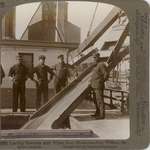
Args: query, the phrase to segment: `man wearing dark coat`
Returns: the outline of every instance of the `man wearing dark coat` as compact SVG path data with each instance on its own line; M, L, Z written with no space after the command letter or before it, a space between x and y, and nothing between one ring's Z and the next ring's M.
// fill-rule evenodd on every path
M17 112L18 106L18 102L20 97L20 108L21 112L25 112L26 103L25 96L25 84L28 77L28 68L23 64L23 60L21 55L17 55L17 64L14 65L10 68L9 75L11 78L13 82L13 105L12 103L13 108L13 112Z
M73 68L72 66L66 63L65 64L64 58L64 54L63 56L62 54L58 56L59 63L56 65L56 77L54 82L55 92L56 93L57 93L67 86L68 82L68 79L70 76L69 68Z
M108 77L107 67L105 63L101 62L100 61L100 55L101 54L97 53L93 55L95 56L93 57L96 64L96 66L93 70L93 72L91 78L90 84L94 92L94 103L96 108L96 112L95 112L94 116L99 119L104 119L105 117L105 112L104 97L103 93L104 93L105 82Z
M48 85L51 81L54 78L52 77L56 74L53 71L53 69L46 65L45 66L45 61L46 57L44 55L40 55L42 56L39 56L39 65L37 65L37 66L33 68L32 75L32 80L36 83L37 91L36 106L37 111L41 106L42 104L41 105L42 99L42 95L43 97L44 105L48 100ZM34 74L36 74L37 78L37 79L38 80L34 79ZM50 75L50 77L47 76Z

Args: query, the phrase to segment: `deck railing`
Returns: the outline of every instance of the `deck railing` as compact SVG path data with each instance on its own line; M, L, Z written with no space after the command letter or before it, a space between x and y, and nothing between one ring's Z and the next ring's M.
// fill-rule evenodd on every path
M121 107L121 111L123 114L126 110L125 109L125 104L127 107L126 106L128 112L129 104L129 92L127 91L120 90L108 88L106 88L105 91L109 92L109 97L108 95L104 95L105 98L110 99L110 103L109 104L110 108L113 108L111 109L115 108L115 104L114 106L113 101L117 101L121 103L120 109ZM119 93L117 94L121 93L120 94L119 98L116 98L114 95L113 97L113 93Z

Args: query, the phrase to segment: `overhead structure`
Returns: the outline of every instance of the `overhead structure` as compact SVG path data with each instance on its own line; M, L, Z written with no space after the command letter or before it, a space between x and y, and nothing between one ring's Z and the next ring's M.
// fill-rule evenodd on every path
M80 63L82 61L83 61L93 54L95 51L95 49L91 48L100 37L102 37L105 32L106 31L107 31L118 18L118 15L120 11L120 9L116 7L114 7L101 23L97 26L87 38L80 44L78 48L73 51L77 53L77 56L75 56L73 62L71 59L70 64L74 64L76 65ZM71 55L71 52L70 53Z
M128 31L129 29L129 25L127 22L127 24L124 29L124 30L120 36L120 37L115 46L115 49L114 50L107 61L109 64L112 60L113 62L113 59L115 59L117 55L120 50L120 49L124 42L126 38L129 33Z
M108 28L116 21L118 17L118 13L120 12L120 9L116 7L115 6L105 18L94 30L91 34L91 35L86 38L79 46L78 49L75 50L79 53L81 53L88 48L94 44L95 44L95 43L98 39L99 38L103 35Z
M129 26L128 21L123 25L122 24L121 28L119 28L119 31L114 31L117 32L118 32L116 36L115 34L116 38L116 39L114 40L119 39L119 41L116 41L115 48L114 48L115 50L111 55L110 57L108 52L108 54L106 54L105 59L109 57L109 59L107 61L108 63L112 61L113 58L117 58L115 56L117 55L120 49L120 45L121 47L122 45L126 39L128 35ZM83 55L78 55L73 58L69 63L73 65L77 65L84 61L85 60L89 57L94 53L99 50L99 49L91 47L89 47L89 48L83 51L82 54ZM114 36L112 32L111 35L112 36ZM103 46L105 44L104 42Z

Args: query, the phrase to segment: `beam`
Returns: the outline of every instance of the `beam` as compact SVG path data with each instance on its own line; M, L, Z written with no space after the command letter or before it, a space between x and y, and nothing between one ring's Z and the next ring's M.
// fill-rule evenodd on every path
M115 68L116 67L118 63L120 63L123 58L127 55L129 54L129 47L125 47L127 48L123 48L122 47L121 52L119 52L113 61L113 62L110 63L108 67L108 71L111 72L113 68Z
M17 47L32 48L63 48L70 49L74 49L78 47L78 44L76 43L69 43L53 42L47 42L39 41L23 40L1 40L0 43L1 46Z
M68 64L74 65L75 65L75 66L80 64L91 56L96 52L96 49L91 48L91 49L86 51L88 51L86 54L84 53L85 51L81 54L83 55L81 55L74 57L73 62L71 62Z
M77 97L73 103L60 115L58 119L53 122L52 127L54 129L58 129L60 127L64 120L67 120L65 119L69 118L70 114L76 109L74 108L78 108L77 107L84 99L84 98L87 94L89 89L87 88L81 95Z
M128 35L129 31L129 23L128 23L125 28L120 37L115 46L114 51L113 49L112 53L107 61L109 63L115 59L116 59L116 57L122 46L125 40Z
M123 30L120 31L120 36L118 37L119 39L116 44L114 50L111 55L112 56L104 58L104 61L107 61L109 63L114 60L111 59L115 58L115 57L119 51L123 44L127 36L128 36L129 25L128 23L124 26ZM91 47L89 48L83 52L82 51L83 56L81 55L82 56L78 56L74 58L74 63L73 61L72 65L77 65L81 63L88 58L94 53L97 51L97 48L94 49Z
M95 44L95 43L98 39L98 38L102 36L109 27L117 20L119 11L120 11L120 9L116 7L114 7L104 20L101 22L91 34L91 35L84 40L79 46L76 50L80 53L91 46Z

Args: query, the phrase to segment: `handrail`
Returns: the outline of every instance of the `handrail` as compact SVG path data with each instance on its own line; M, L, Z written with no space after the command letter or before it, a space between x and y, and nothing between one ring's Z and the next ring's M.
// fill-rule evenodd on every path
M104 90L109 91L110 91L109 95L110 93L110 96L106 95L104 95L104 97L110 99L110 104L108 105L112 108L116 108L115 107L113 103L113 101L117 101L121 102L121 111L122 113L125 112L125 108L124 107L125 103L127 100L127 104L128 106L128 102L129 92L128 91L120 90L113 89L107 88ZM118 92L121 93L121 97L122 98L118 99L114 97L113 97L112 93L114 92ZM123 99L126 97L126 101ZM126 96L125 95L126 93Z
M126 94L130 93L128 91L120 90L109 88L105 88L105 90L107 90L115 92L119 92L128 93Z

